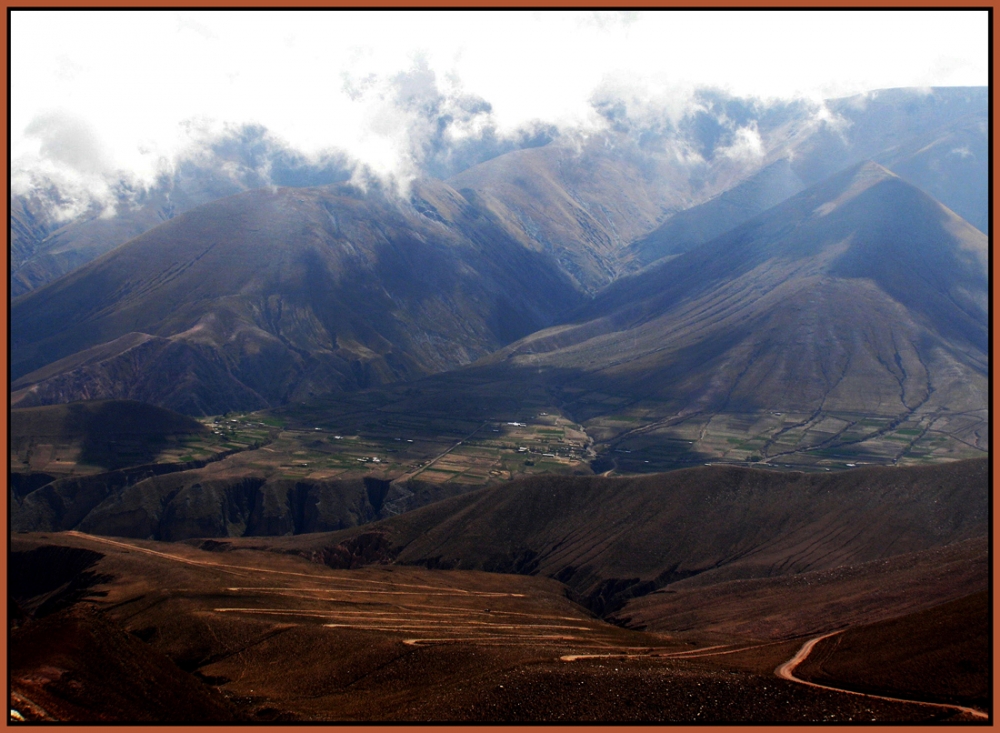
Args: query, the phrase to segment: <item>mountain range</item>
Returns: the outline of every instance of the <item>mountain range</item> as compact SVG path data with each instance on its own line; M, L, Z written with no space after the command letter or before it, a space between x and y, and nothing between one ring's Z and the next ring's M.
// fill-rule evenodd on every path
M599 108L607 128L588 137L564 132L465 152L465 164L394 185L356 174L339 158L312 165L253 133L146 190L121 190L117 208L64 220L38 195L11 199L9 587L11 710L23 719L113 722L427 720L672 722L969 721L989 717L990 337L987 89L886 90L817 105L746 100L703 89L683 119L641 125L613 106Z
M582 382L632 385L646 397L676 404L677 411L752 412L769 409L805 413L828 411L910 418L916 411L965 410L985 403L987 368L987 237L927 195L876 164L866 163L830 178L699 247L632 277L620 279L561 324L538 332L497 352L488 359L515 368L561 370L559 379L568 386L575 384L567 375L576 370Z
M976 143L978 90L942 90L923 96L898 91L829 103L841 126L807 124L785 111L764 128L774 163L738 165L716 152L702 179L654 154L643 158L609 138L593 140L578 152L558 144L512 151L443 181L416 181L408 196L344 183L315 188L260 189L217 200L177 216L44 288L14 300L11 311L13 404L24 406L97 398L138 399L196 415L267 407L449 371L482 359L595 372L612 383L633 373L655 371L644 393L672 392L679 410L771 408L812 413L820 406L850 412L870 402L878 415L900 415L936 398L963 408L980 403L986 369L986 237L923 191L878 164L858 164L804 187L859 154L876 153L971 213L970 183L961 166L983 157Z

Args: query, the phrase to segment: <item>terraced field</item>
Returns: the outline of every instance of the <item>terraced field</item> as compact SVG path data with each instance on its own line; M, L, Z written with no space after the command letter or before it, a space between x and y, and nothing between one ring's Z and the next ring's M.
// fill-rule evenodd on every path
M275 430L273 440L253 454L252 465L273 470L289 478L328 479L370 476L400 482L415 479L429 483L474 486L540 473L590 473L589 464L594 457L591 440L583 428L551 408L520 416L520 420L488 419L483 421L432 416L423 419L396 413L375 412L338 419L336 415L312 420L318 424L310 426L304 416L294 414L283 418L284 427ZM252 427L262 422L259 414L251 413L231 418L236 440L246 441L253 438Z

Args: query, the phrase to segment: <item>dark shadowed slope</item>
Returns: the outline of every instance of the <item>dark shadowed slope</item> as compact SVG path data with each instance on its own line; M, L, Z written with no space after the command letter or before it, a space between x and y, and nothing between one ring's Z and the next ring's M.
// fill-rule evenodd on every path
M381 383L447 369L468 362L553 320L555 315L580 298L549 256L529 251L449 187L432 183L417 187L408 203L343 187L260 190L218 201L173 219L67 277L15 302L12 307L12 365L16 404L26 405L106 397L139 399L193 414L260 407L314 394Z
M34 408L14 409L10 411L10 436L11 468L24 469L49 460L56 454L72 455L77 462L107 469L152 462L166 445L169 438L185 437L207 434L207 428L189 417L139 402L100 400Z
M206 428L199 422L183 415L142 403L123 401L94 401L90 402L11 410L11 442L25 439L74 440L81 441L91 438L122 439L131 435L161 436L204 432Z
M57 478L50 476L47 484L19 492L11 500L11 526L16 531L52 531L79 530L94 534L172 541L192 538L270 536L341 530L381 519L390 487L389 481L372 478L342 479L293 479L254 464L252 454L204 465L204 460L187 466L172 464L85 476ZM428 486L423 495L413 499L414 506L458 493L459 489Z
M990 706L991 632L992 611L988 592L983 590L959 599L901 617L864 626L852 627L843 633L821 641L797 671L798 677L815 682L875 694L973 706L988 710Z
M221 692L206 685L182 670L166 656L87 607L75 607L41 619L29 621L12 635L9 651L11 682L10 706L31 721L54 721L192 723L236 721L241 717Z

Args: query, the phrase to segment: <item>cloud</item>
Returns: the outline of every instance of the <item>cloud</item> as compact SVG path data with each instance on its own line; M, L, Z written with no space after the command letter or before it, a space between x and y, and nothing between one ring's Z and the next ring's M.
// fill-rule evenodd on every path
M766 124L739 117L751 105L723 103L698 91L711 86L734 98L774 101L850 94L881 86L987 83L988 19L986 12L908 12L662 11L435 11L165 11L119 12L14 10L11 17L11 123L12 175L19 187L55 185L113 203L120 180L151 188L186 161L211 159L212 146L243 129L266 130L272 143L301 160L300 173L329 164L389 180L406 181L417 175L449 176L465 167L516 147L615 131L649 152L708 160L718 147L734 155L755 153L754 129L766 147ZM236 178L253 168L262 180L274 178L264 165L225 163Z
M102 143L96 130L85 121L65 112L53 111L41 114L34 118L24 131L25 136L39 140L39 156L57 163L61 163L82 174L100 174L108 171L111 165L109 152Z
M15 195L34 193L42 201L48 203L51 213L56 220L64 220L80 216L86 213L112 215L130 176L128 171L116 170L111 152L104 144L96 130L84 120L62 110L49 110L36 116L25 128L23 149L28 148L12 167L11 188Z
M763 143L755 122L745 127L738 128L735 132L732 144L717 150L717 154L741 162L761 161L765 154Z

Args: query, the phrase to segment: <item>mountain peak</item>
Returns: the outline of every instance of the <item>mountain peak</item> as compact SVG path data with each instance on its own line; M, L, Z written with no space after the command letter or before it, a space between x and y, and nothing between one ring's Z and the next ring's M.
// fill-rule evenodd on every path
M814 213L819 216L826 216L874 186L890 180L900 180L898 176L882 166L872 161L866 161L844 171L830 179L827 186L820 186L830 193L826 201L815 209ZM839 194L835 193L839 189Z

